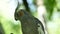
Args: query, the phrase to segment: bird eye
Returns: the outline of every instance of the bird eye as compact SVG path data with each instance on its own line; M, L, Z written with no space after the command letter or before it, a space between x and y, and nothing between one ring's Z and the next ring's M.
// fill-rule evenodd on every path
M21 10L19 13L19 16L23 16L24 14L23 10L22 12Z

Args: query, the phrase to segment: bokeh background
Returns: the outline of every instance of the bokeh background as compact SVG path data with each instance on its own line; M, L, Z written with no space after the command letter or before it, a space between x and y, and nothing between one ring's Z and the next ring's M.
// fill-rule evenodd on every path
M19 3L19 9L25 9L26 10L35 17L42 21L42 22L48 33L49 34L60 34L60 0L0 0L0 34L2 33L3 34L12 34L10 33L17 34L22 34L21 26L21 22L20 21L16 21L14 18L14 14L15 10L18 5L18 1ZM26 4L26 2L27 2L27 3Z

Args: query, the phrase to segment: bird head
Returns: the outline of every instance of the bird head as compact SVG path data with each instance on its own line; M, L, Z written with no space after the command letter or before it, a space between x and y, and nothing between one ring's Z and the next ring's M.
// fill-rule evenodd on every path
M15 15L15 20L18 20L22 18L24 18L29 14L25 11L27 10L22 9L18 10L16 13L15 11L14 17Z

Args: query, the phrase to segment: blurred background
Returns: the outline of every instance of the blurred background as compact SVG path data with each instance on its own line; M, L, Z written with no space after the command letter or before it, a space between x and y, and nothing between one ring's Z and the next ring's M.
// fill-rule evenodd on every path
M0 0L0 34L13 34L11 33L16 34L22 34L21 25L20 21L15 21L14 17L14 13L17 6L18 7L19 6L18 11L20 9L24 9L35 17L39 19L43 24L45 29L46 29L47 33L48 34L60 34L60 0ZM20 5L18 5L18 4L19 4Z

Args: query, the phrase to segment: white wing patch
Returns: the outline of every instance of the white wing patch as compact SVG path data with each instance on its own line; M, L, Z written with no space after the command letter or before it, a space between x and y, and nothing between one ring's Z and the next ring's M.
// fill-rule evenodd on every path
M44 34L44 33L40 24L38 24L38 30L39 34Z

